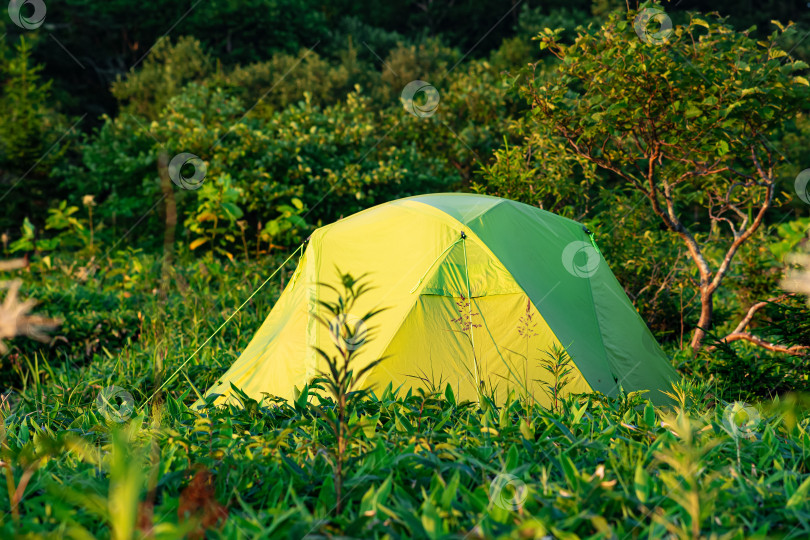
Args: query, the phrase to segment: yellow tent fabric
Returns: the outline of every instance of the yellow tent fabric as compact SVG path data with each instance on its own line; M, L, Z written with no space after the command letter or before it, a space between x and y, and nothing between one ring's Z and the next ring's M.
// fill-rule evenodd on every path
M231 384L258 401L268 394L292 400L296 386L300 389L326 368L314 349L330 350L334 336L315 317L324 314L318 300L336 300L335 293L321 283L339 284L337 271L365 277L374 290L359 299L357 315L384 308L369 324L368 334L357 355L357 369L381 357L386 358L357 382L378 392L390 383L396 388L442 387L449 382L458 398L476 400L480 384L502 401L510 391L531 395L543 405L550 404L545 389L552 379L541 363L556 348L566 350L574 361L566 394L599 391L614 396L620 388L652 390L651 400L663 401L662 393L677 376L602 258L577 262L566 258L565 249L590 241L581 224L532 207L500 198L462 194L438 194L413 197L382 204L314 231L296 270L273 309L243 353L206 395L217 394L215 404L231 399Z

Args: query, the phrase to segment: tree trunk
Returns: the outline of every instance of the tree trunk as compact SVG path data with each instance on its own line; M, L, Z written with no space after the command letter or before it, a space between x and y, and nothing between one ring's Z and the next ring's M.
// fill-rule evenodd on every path
M160 179L161 190L163 194L165 202L165 224L163 248L163 256L161 276L161 296L165 299L167 296L170 279L170 275L171 265L173 261L173 250L175 239L175 232L177 221L177 213L173 185L168 173L168 168L169 158L165 151L158 156L158 168Z
M701 303L701 310L700 317L691 342L691 347L695 353L700 349L704 338L711 325L713 314L713 295L714 289L709 285L702 284L700 293Z

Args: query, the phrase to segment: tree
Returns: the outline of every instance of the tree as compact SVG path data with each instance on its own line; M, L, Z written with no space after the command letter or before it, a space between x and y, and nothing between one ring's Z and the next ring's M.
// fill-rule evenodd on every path
M67 126L66 119L49 105L51 98L51 82L42 80L41 73L43 66L35 64L31 57L31 43L22 37L14 47L7 46L4 40L0 40L0 200L7 211L0 215L0 228L16 226L25 215L33 217L35 213L45 214L42 201L52 199L56 191L52 183L48 181L50 171L66 153L76 133Z
M713 300L739 249L759 228L776 199L776 169L783 158L768 140L772 133L801 110L808 97L808 80L796 73L808 65L792 59L775 44L784 29L780 27L764 41L757 41L744 32L737 32L716 16L707 21L691 13L686 24L667 29L669 20L658 5L647 3L640 5L641 12L613 13L601 28L584 28L571 46L560 42L560 30L545 29L538 37L542 49L547 49L561 61L555 77L541 82L530 77L522 89L532 104L531 118L539 130L548 130L565 141L569 159L588 159L622 185L643 195L664 228L681 239L699 275L700 316L690 342L696 351L713 322ZM659 10L658 24L644 16Z

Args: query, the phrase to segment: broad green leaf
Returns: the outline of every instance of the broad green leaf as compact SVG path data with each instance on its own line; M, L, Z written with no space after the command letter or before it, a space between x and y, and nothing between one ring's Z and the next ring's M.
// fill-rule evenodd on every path
M791 495L786 504L786 508L792 508L800 505L808 501L808 493L810 490L810 475L802 483L792 495Z
M242 217L243 213L241 209L233 203L227 202L223 202L221 205L224 211L228 214L228 218L233 221L238 219Z
M576 491L579 487L579 478L577 468L571 459L566 454L561 454L559 458L559 462L563 471L563 473L570 488Z
M641 461L637 461L634 476L634 491L636 496L642 503L646 503L649 498L650 492L650 477L643 466Z
M656 425L656 418L655 409L651 403L648 401L644 409L644 423L650 428L654 428Z
M518 454L518 450L516 445L511 445L508 451L504 467L506 471L510 471L515 469L518 465L519 456Z
M460 474L457 470L451 478L451 479L447 486L443 490L440 501L441 507L444 511L450 511L452 504L456 499L460 482Z
M521 434L525 439L533 441L535 437L533 428L531 426L525 419L521 419L520 426L520 430Z
M689 104L685 113L686 118L692 118L700 116L703 114L701 110L696 107L692 104Z
M455 406L456 404L454 393L450 384L448 383L446 386L445 390L445 394L444 394L446 399L450 404Z
M692 23L706 28L709 29L710 27L707 21L704 20L696 17L693 17L691 20Z
M428 538L432 540L440 538L442 535L442 520L435 506L431 502L428 498L424 503L422 512L421 521Z

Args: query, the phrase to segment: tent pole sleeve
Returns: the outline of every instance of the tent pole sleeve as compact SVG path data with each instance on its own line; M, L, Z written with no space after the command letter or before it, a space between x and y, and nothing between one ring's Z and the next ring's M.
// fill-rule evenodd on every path
M414 293L427 275L430 270L442 256L450 250L454 246L463 239L458 239L453 243L443 250L444 251L434 259L420 278L417 283L409 292L410 294Z

